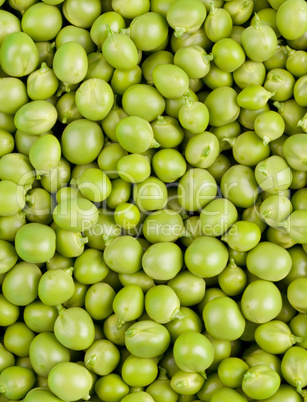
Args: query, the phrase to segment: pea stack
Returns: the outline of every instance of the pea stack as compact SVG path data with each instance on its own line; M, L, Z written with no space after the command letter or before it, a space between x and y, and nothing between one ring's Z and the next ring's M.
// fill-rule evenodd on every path
M307 402L307 26L307 2L301 0L0 0L0 402L69 402L87 400L94 402Z

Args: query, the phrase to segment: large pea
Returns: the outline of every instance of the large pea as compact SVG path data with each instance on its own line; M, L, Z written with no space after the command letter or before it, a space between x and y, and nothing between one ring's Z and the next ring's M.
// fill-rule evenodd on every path
M61 269L56 269L52 270L49 270L45 272L40 280L38 289L38 293L39 297L44 304L51 306L55 306L63 303L67 301L73 295L75 288L74 283L72 277L72 273L70 269L65 270Z
M13 245L10 243L6 241L2 240L0 240L0 274L5 273L11 269L16 263L18 259L18 256Z
M79 189L82 195L86 198L93 202L100 202L106 199L110 195L112 186L110 181L108 177L104 172L99 169L94 168L90 168L85 170L76 181Z
M70 359L70 354L69 350L59 343L55 337L53 333L48 332L44 332L36 336L33 340L30 347L29 354L31 364L33 368L37 374L43 377L47 377L52 368L57 364L63 362L68 362Z
M85 365L87 369L101 376L104 376L112 373L118 364L120 359L120 355L119 351L115 345L108 340L102 339L94 342L87 350L85 354L84 359Z
M38 223L30 223L21 227L18 231L16 235L15 244L16 250L19 256L24 260L31 263L41 263L46 262L52 258L55 253L56 243L56 236L54 230L48 226Z
M57 111L55 107L49 102L45 100L36 100L38 101L33 101L26 104L19 109L15 115L14 120L17 129L32 135L39 135L44 133L52 129L57 119Z
M54 329L54 333L58 341L64 346L70 349L77 350L83 350L88 348L93 343L95 335L95 328L92 319L88 313L83 309L79 307L71 307L67 309L63 308L55 322Z
M127 350L135 356L145 358L153 358L158 356L164 353L167 349L170 343L170 336L166 328L162 325L150 320L143 320L135 323L131 325L125 334L125 343Z
M78 364L69 362L62 362L53 367L48 376L48 385L50 389L55 395L61 399L68 401L76 401L83 398L88 398L90 390L92 386L93 380L91 375L87 369Z
M94 320L102 320L108 317L113 313L113 309L112 305L116 294L112 287L106 283L100 282L91 286L88 290L85 297L85 306L86 310Z
M24 208L25 204L25 199L24 188L10 181L6 180L2 180L0 183L0 216L10 216L16 214Z
M58 314L56 307L48 306L44 305L41 301L34 301L26 306L24 310L23 318L27 326L33 331L38 333L45 332L49 332L53 331L53 327Z
M29 97L33 100L44 100L49 98L54 95L58 88L59 82L52 69L48 67L45 62L41 64L41 68L35 71L30 74L27 80L27 90Z
M107 265L113 270L118 273L126 273L124 274L134 273L141 269L141 261L143 253L142 247L136 238L129 236L122 236L112 240L106 247L104 253L104 259ZM121 249L121 253L119 256L118 250Z
M27 394L24 400L24 402L62 402L62 400L60 399L52 393L49 389L41 387L37 387L39 388L34 388L30 391Z
M15 183L20 186L26 186L25 189L26 189L34 182L35 178L35 173L29 159L26 155L19 153L11 153L4 156L0 159L0 180L7 180Z
M110 11L104 13L97 18L94 22L91 27L90 34L93 41L97 46L98 48L102 48L103 43L107 39L108 35L108 25L112 32L119 33L120 29L124 29L126 26L125 21L121 14L114 11Z
M17 321L19 314L19 307L11 303L2 295L0 295L0 313L1 311L0 325L5 327L13 324ZM5 356L4 358L5 352L0 348L0 373L5 367L4 368L5 362ZM11 359L8 360L11 361Z
M53 212L53 218L55 223L60 227L66 230L77 232L82 232L89 229L97 222L98 218L98 211L95 205L90 201L83 198L75 198L64 201L57 205Z
M87 55L83 47L79 43L75 42L67 42L58 48L54 56L53 65L54 72L58 79L69 85L76 84L82 81L85 77L87 73L88 66L88 62Z
M20 262L13 267L6 275L2 285L2 291L4 296L9 302L18 306L25 306L32 302L37 298L38 292L38 284L42 274L39 268L34 264L29 263L25 262Z
M146 311L150 318L156 322L161 324L165 324L176 318L182 318L182 314L180 311L180 301L175 292L172 288L165 285L158 285L148 290L145 296L145 307Z
M25 85L20 79L11 77L5 77L0 79L0 112L11 114L15 114L20 107L27 103L28 99L27 90Z
M179 182L179 185L177 190L178 194L178 200L181 206L185 209L189 211L196 211L202 208L215 198L217 191L217 186L215 180L211 174L204 169L196 168L187 171L182 177Z
M120 320L119 325L127 321L131 321L135 320L141 316L143 312L144 306L144 295L142 290L140 286L136 285L127 285L117 293L113 301L113 308L114 312Z
M135 185L133 191L133 196L135 203L142 212L148 211L152 211L161 209L165 207L167 202L167 189L165 183L155 177L151 176L142 182Z
M6 368L1 374L0 379L1 393L10 400L13 399L21 399L25 397L27 393L31 390L34 385L35 381L35 376L32 370L22 367L14 366Z
M25 76L29 74L36 69L39 62L39 56L38 51L33 41L30 36L23 32L13 32L6 36L1 46L0 54L1 62L1 66L4 72L11 76L17 77L21 77Z
M1 157L7 154L9 154L13 151L15 143L14 138L10 133L4 130L0 129L0 143L1 147L0 156ZM1 84L1 80L0 82Z
M102 46L102 51L103 55L109 64L113 67L117 69L124 70L129 70L133 68L137 65L138 61L138 52L136 46L130 37L124 34L112 34L107 37Z
M74 265L74 276L77 280L79 282L83 284L90 284L97 283L105 279L109 272L109 270L103 258L103 253L99 250L88 248L81 255L76 258Z
M224 87L216 88L210 93L204 102L207 107L209 111L209 124L218 127L230 123L234 121L238 118L240 112L240 108L237 103L236 99L237 97L237 93L232 87Z
M108 114L112 107L114 100L114 96L111 88L109 84L105 81L99 78L90 78L82 83L76 92L75 99L76 104L78 109L82 116L90 120L98 121L99 120L103 120Z
M50 134L47 134L37 139L32 145L29 151L29 156L31 163L34 167L39 173L44 173L44 172L57 167L60 161L61 155L61 149L60 144L58 140L55 136Z
M189 84L189 78L185 71L179 67L175 65L169 64L162 64L153 69L153 80L154 84L160 93L165 97L169 99L175 99L181 97L188 90Z

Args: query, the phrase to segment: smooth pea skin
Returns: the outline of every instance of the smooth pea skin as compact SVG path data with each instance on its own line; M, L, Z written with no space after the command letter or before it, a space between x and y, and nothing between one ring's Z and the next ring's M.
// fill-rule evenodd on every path
M83 47L79 43L75 42L67 42L58 48L54 56L53 65L54 72L58 79L69 85L76 84L82 81L85 77L87 73L88 66L88 62L87 55Z
M17 129L32 135L39 135L51 130L55 123L57 119L57 111L55 107L50 103L44 100L36 100L28 103L21 107L17 112L14 118L14 122Z
M246 395L252 398L263 399L268 398L276 393L280 385L281 380L278 374L272 369L265 365L259 365L251 368L245 373L243 379L242 384L242 388Z
M49 41L55 38L62 26L62 16L60 10L55 6L42 3L38 3L40 4L35 4L27 9L22 18L21 24L23 32L27 34L35 41Z
M31 330L39 333L44 332L52 332L54 324L58 314L56 307L48 306L44 305L41 301L35 301L25 306L23 317L26 324Z
M292 265L292 260L290 255L288 251L277 245L273 243L267 242L261 242L252 250L248 253L247 258L246 265L248 270L259 278L270 281L279 281L284 278L288 275L291 269Z
M138 52L136 47L133 41L126 35L121 33L117 34L115 33L108 36L104 42L102 46L102 51L103 55L109 64L113 67L117 69L124 70L129 70L133 68L137 65L138 59Z
M189 170L181 177L177 191L178 196L178 200L181 206L186 210L191 211L195 211L199 210L203 208L211 201L215 198L217 191L217 187L215 180L211 174L204 169L196 168Z
M152 383L156 379L158 372L158 368L155 359L147 359L141 358L131 355L124 361L121 372L123 380L130 386L135 387L141 387L146 386Z
M208 237L203 236L196 239L191 244L187 249L184 256L186 265L189 271L197 276L205 278L209 278L217 275L223 271L226 266L228 259L228 253L227 249L224 245L219 239Z
M38 289L38 293L39 297L44 304L51 306L55 306L63 303L72 297L75 289L73 280L71 274L73 273L68 270L57 269L51 270L45 272L42 277L40 281Z
M307 146L307 142L305 138L306 134L296 134L286 139L286 140L283 146L283 150L285 158L290 167L296 170L307 171L307 161L305 157L305 151Z
M1 46L0 56L1 62L1 67L5 73L11 76L17 77L21 77L25 76L29 74L35 70L39 62L39 58L38 51L33 41L30 36L23 32L13 32L6 36Z
M91 286L86 293L85 300L85 306L86 310L94 320L101 320L106 318L110 316L113 311L113 306L112 308L114 298L116 294L112 287L108 283L99 282Z
M154 402L154 400L150 394L146 392L138 391L140 392L134 392L126 396L121 400L124 402Z
M179 246L173 243L169 242L158 242L158 243L151 245L145 252L142 259L142 265L144 270L146 274L155 280L169 280L175 277L181 269L183 261L182 251L180 250Z
M232 202L225 198L220 198L212 201L202 210L200 215L201 229L204 234L208 236L218 237L224 234L231 226L237 220L238 214L236 209Z
M166 206L167 200L167 189L165 183L155 177L151 176L142 182L135 185L133 189L133 197L136 204L140 211L144 212L157 210L162 209Z
M78 364L69 362L64 362L56 365L50 372L48 376L48 385L50 389L55 395L61 399L68 401L76 401L81 398L85 398L89 396L89 392L92 386L93 381L91 376L87 369Z
M131 321L135 320L141 316L143 312L144 306L144 295L142 290L140 286L136 285L127 285L117 293L113 301L113 310L121 322Z
M109 374L115 369L120 359L120 355L119 351L115 345L109 341L104 339L96 340L86 352L84 357L85 367L89 370L101 376Z
M281 385L278 390L274 395L269 398L261 401L265 402L302 402L302 397L297 392L294 388L287 384L281 384Z
M62 402L62 400L55 396L51 391L46 388L40 387L36 388L34 388L29 392L28 393L24 399L25 402Z
M133 153L135 154L124 155L120 158L117 164L117 170L120 177L124 180L130 183L138 183L142 182L147 179L150 175L151 171L151 167L149 162L147 158L141 154Z
M82 350L86 349L93 343L95 335L95 331L93 322L90 316L86 311L81 308L77 307L71 307L62 311L56 320L54 327L54 333L58 341L64 346L70 349L77 350Z
M209 124L214 126L219 127L232 122L236 120L240 112L240 108L236 101L237 95L236 91L232 87L224 86L219 88L214 89L208 96L204 102L207 107L209 111Z
M226 72L230 73L234 71L240 67L244 63L245 59L245 55L243 49L240 44L238 44L235 40L228 38L223 38L214 44L212 51L214 61L217 67Z
M0 98L1 103L0 110L1 112L9 114L15 114L20 107L27 103L28 99L27 90L25 85L20 79L12 77L4 77L6 78L1 78L0 83L0 87L1 91Z
M68 362L70 359L70 354L69 350L59 343L55 337L53 333L43 332L35 337L32 342L30 347L29 354L31 364L33 368L37 374L43 377L47 377L52 368L59 363L64 362Z
M161 94L159 93L157 89L149 85L141 84L136 84L128 88L123 95L122 102L123 108L126 113L133 116L137 116L142 118L150 122L154 120L159 116L163 114L165 107L165 100Z
M13 324L17 321L19 314L19 307L11 303L2 295L0 295L0 308L1 314L0 325L3 326L8 326ZM0 368L0 372L5 367L2 367L2 359L1 357Z
M204 321L206 328L210 335L218 339L233 340L240 338L244 331L245 327L245 320L237 304L231 298L227 297L220 297L210 301L205 307L203 311L203 315Z
M47 134L37 139L32 145L29 151L29 158L31 163L36 170L42 173L49 170L57 167L59 163L61 156L61 149L60 144L56 137L50 134Z
M0 375L0 381L1 393L4 393L5 396L10 399L21 399L25 397L27 393L31 390L34 385L35 381L35 377L33 371L27 368L15 366L5 369Z
M148 149L157 145L154 142L153 133L152 129L148 121L140 117L134 116L130 116L121 120L118 124L116 128L116 136L118 141L123 148L127 151L133 153L143 153Z
M246 372L250 367L242 360L236 357L230 357L225 359L219 364L218 369L218 373L219 377L222 382L226 387L235 388L240 387L242 383L243 377Z
M246 319L252 322L257 323L264 323L269 321L273 319L280 313L282 306L282 299L281 294L278 288L271 282L263 280L257 280L250 283L246 288L242 296L241 302L241 306L242 312Z
M167 349L170 343L170 336L166 328L162 325L154 322L155 321L143 320L135 323L131 325L125 334L125 345L129 352L138 357L149 358L153 358L158 356L164 353Z
M121 401L123 397L127 396L129 393L129 387L122 379L118 374L113 374L113 373L106 376L101 377L95 384L95 392L99 398L106 398L117 401Z
M171 99L175 99L181 97L188 90L189 84L189 78L185 71L179 67L175 65L169 64L162 64L153 69L153 80L154 84L160 93L166 98Z
M235 390L230 388L224 388L219 390L215 393L210 401L213 402L226 402L230 401L243 402L247 402L247 399L242 394Z
M76 104L78 109L82 116L90 120L96 121L104 119L107 115L111 109L114 101L114 96L111 88L109 84L103 80L98 78L90 78L92 79L85 80L80 86L76 92L75 99Z
M169 286L174 290L178 297L180 301L181 306L192 306L199 303L203 298L205 294L206 284L204 280L194 275L188 271L183 271L178 274L172 279L168 282L168 286ZM193 289L193 291L190 290Z
M204 378L201 374L194 372L190 373L180 370L174 374L171 380L171 385L172 389L180 395L188 396L192 396L200 390L204 383ZM190 400L192 399L187 399Z
M143 254L143 250L140 244L137 239L130 236L122 236L112 240L106 247L104 253L104 259L107 265L113 270L118 273L132 274L138 271L141 267L141 259ZM120 256L118 252L119 248L121 251Z
M55 232L49 227L45 225L38 223L30 223L21 227L18 231L16 235L15 244L16 250L19 256L24 260L30 263L40 263L45 262L51 259L55 253L55 249L56 237Z
M222 238L223 241L226 241L231 248L237 251L243 252L248 251L256 247L259 242L261 238L261 232L259 227L256 223L252 222L242 221L237 221Z

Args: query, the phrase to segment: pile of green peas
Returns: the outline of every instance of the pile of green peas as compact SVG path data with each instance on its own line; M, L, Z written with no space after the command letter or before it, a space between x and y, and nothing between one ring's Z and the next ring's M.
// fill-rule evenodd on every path
M69 402L86 400L108 402L307 402L307 2L299 0L0 0L0 402Z

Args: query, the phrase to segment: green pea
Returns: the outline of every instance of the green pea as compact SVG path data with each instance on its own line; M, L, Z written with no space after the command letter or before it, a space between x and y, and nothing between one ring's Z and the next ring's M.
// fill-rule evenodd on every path
M306 197L305 199L307 189L300 189L294 193L292 199L291 197L291 202L294 210L305 209L307 209L306 206Z
M39 297L44 304L51 306L55 306L63 303L73 296L74 290L74 283L72 277L72 273L69 268L65 270L59 269L50 270L45 272L40 280L38 288L38 293Z
M262 141L257 134L253 131L247 131L237 137L233 146L233 155L236 161L242 165L250 166L254 166L270 155L270 149L266 142Z
M294 77L287 70L279 68L272 69L267 75L264 85L264 88L275 93L271 98L276 101L285 101L289 99L293 94L293 92L295 81Z
M270 227L267 232L267 236L266 236L268 241L276 244L283 248L287 249L295 245L296 243L290 236L287 232L281 230L276 228Z
M157 399L168 400L169 402L173 402L177 401L178 397L178 394L172 389L170 385L170 381L167 376L165 372L165 370L160 368L160 371L158 376L156 380L151 383L146 389L146 392L153 398Z
M104 40L102 47L102 51L103 55L109 64L113 67L117 69L124 70L129 70L135 67L138 63L138 52L136 47L133 41L127 35L120 33L112 33Z
M61 187L66 186L70 179L71 170L70 165L65 158L61 158L59 163L57 167L45 173L41 178L41 183L43 188L50 193L56 193Z
M282 293L282 307L281 311L276 318L276 319L288 324L292 318L296 315L296 311L291 305L287 298L287 295L284 293ZM301 344L300 340L297 339L297 343Z
M260 240L261 236L261 232L257 224L252 222L242 221L238 221L233 225L232 225L227 233L222 236L222 240L227 242L229 246L237 251L248 251L256 247Z
M245 109L256 110L261 108L265 106L265 105L273 94L261 86L255 85L250 85L242 90L239 94L237 98L237 102L239 106L245 108Z
M286 190L290 186L292 179L292 174L291 170L288 165L283 158L278 156L274 155L258 163L255 169L255 177L260 187L271 194L275 194L282 190Z
M140 212L137 207L133 204L127 203L123 203L119 205L115 209L114 213L114 217L116 224L123 228L128 230L136 227L140 220Z
M95 51L95 46L88 31L82 28L71 25L69 25L60 30L56 38L56 47L58 48L64 44L68 42L77 42L82 45L87 54L91 53ZM87 59L90 61L90 58Z
M296 77L301 77L307 74L306 66L306 52L301 50L295 51L297 50L292 49L288 46L286 46L287 51L288 53L288 57L286 63L286 68L290 73Z
M157 322L161 324L165 324L178 317L182 317L180 310L180 302L176 294L173 289L165 285L158 285L148 290L145 296L145 309L150 318Z
M287 197L280 195L271 195L263 201L260 207L260 213L262 217L269 225L274 227L277 223L282 221L286 219L290 215L292 211L292 205L290 201Z
M101 320L106 318L110 316L113 312L113 308L112 306L114 298L116 294L112 287L106 283L96 283L89 288L86 294L85 299L85 307L87 311L93 319L97 320Z
M93 322L90 316L86 311L79 307L71 307L62 311L61 311L55 322L54 329L54 333L58 341L64 346L70 349L77 350L82 350L86 349L93 343L95 335L95 330Z
M182 266L183 259L181 250L176 244L167 242L160 242L150 246L145 252L142 261L143 268L146 274L150 276L151 278L159 280L169 280L175 277L180 270Z
M42 3L38 3L40 4L35 4L27 9L27 10L23 15L21 22L22 30L27 34L35 41L49 41L56 37L62 26L62 16L59 9L55 6Z
M90 120L98 121L104 119L107 115L111 109L114 101L114 96L110 85L103 80L99 78L90 78L92 79L85 80L80 86L76 92L75 99L76 104L78 109L82 116Z
M174 290L180 301L181 306L193 306L199 303L203 298L205 294L206 284L203 279L196 276L188 271L183 271L178 274L168 282L168 286L169 286ZM193 292L189 291L193 288Z
M13 354L5 349L3 345L1 343L0 348L0 373L9 367L14 366L15 360L15 358Z
M136 116L144 119L150 122L154 120L164 112L165 106L165 101L161 94L159 93L157 89L149 85L141 84L136 84L128 88L123 95L122 102L123 108L126 113L132 116Z
M28 102L28 97L26 87L24 83L20 79L11 77L4 77L6 78L1 78L0 82L0 86L1 92L0 99L1 103L0 110L3 113L11 114L15 114L19 108ZM4 13L5 11L0 10Z
M226 248L220 240L214 238L208 237L202 237L195 239L192 243L187 249L185 253L185 262L189 271L197 276L208 278L212 277L219 274L226 266L228 259L228 252Z
M68 124L75 120L81 119L82 117L76 105L75 100L75 93L76 92L72 91L61 96L56 105L56 107L58 114L58 120L62 122L64 124Z
M118 161L117 166L117 170L120 177L124 180L130 183L138 183L142 182L147 179L150 175L151 171L150 164L148 160L145 156L138 154L131 154L129 155L123 155Z
M86 53L82 45L77 42L68 42L60 46L55 53L53 63L54 72L58 79L69 85L76 84L82 81L86 75L88 67L88 62ZM73 68L77 65L78 69Z
M1 146L0 157L2 157L12 152L14 148L15 142L16 140L16 146L17 148L17 143L16 138L14 141L14 137L8 132L4 130L0 129L0 142ZM0 83L1 85L1 80Z
M177 50L174 57L174 64L184 70L190 79L203 78L208 72L210 68L210 61L213 59L211 54L208 55L202 47L198 46L187 46Z
M257 323L264 323L269 321L273 319L280 313L282 306L282 300L280 292L278 288L273 283L263 280L257 280L250 283L246 288L242 296L241 304L242 311L246 319L252 322Z
M40 333L43 332L52 332L55 321L57 317L58 313L56 308L51 306L47 306L40 301L35 301L25 306L23 317L26 324L32 331Z
M115 369L119 362L120 358L120 354L118 349L110 341L102 339L94 342L86 352L84 358L85 363L85 367L89 370L101 376L107 375L111 373Z
M156 357L160 355L166 351L170 343L170 336L167 330L164 326L153 321L147 320L143 320L135 323L131 325L125 334L125 343L127 350L135 356L145 358L152 358Z
M234 26L235 25L241 25L245 23L249 19L253 12L254 4L250 0L246 1L238 0L231 0L233 1L228 1L224 4L223 8L227 10L229 13L233 21Z
M67 231L56 227L56 250L62 255L69 258L77 257L82 254L84 250L84 245L88 242L87 238L82 237L81 232L75 232Z
M267 323L261 325L256 328L255 335L255 340L260 347L264 350L271 353L276 354L282 354L286 352L292 345L303 338L296 337L292 334L290 329L286 323L276 320L274 320Z
M1 393L5 395L8 399L21 399L25 397L27 393L31 390L34 385L35 381L35 377L34 373L30 369L22 367L14 366L5 369L0 375Z
M108 274L109 270L104 261L103 256L101 251L94 249L89 248L76 258L74 265L74 276L77 280L79 282L83 284L91 284L96 283L103 280Z
M209 120L209 114L207 106L200 102L195 102L190 100L188 96L186 99L185 104L179 109L178 116L180 122L183 128L184 128L193 134L199 134L203 132L207 128Z
M145 14L140 15L133 20L130 26L130 36L133 41L138 49L144 51L152 51L158 48L167 40L168 32L168 27L167 23L163 17L159 14L155 12L143 13Z
M141 316L143 312L144 306L144 295L142 289L137 285L127 285L118 292L115 297L113 301L113 310L119 319L119 326L127 321L131 321L135 320Z
M296 390L300 395L304 394L302 388L306 387L306 380L307 382L306 373L306 354L307 354L306 350L298 346L293 346L285 353L282 359L281 367L281 371L283 376L287 383L296 388Z
M78 364L70 362L62 362L53 367L48 376L48 385L50 389L55 395L61 399L75 401L81 398L89 397L89 392L92 386L93 381L91 376L87 369Z
M112 188L110 195L107 197L106 202L107 206L112 209L116 209L120 204L125 203L130 199L131 191L131 184L121 178L111 180Z
M209 374L207 379L204 384L200 390L197 394L198 397L207 402L211 402L210 401L213 396L219 389L224 388L223 384L219 378L217 373L215 372L210 374Z
M216 88L209 94L205 101L205 105L206 105L209 111L209 124L214 126L219 127L232 122L236 120L239 115L240 109L236 101L237 94L234 89L226 86L224 87Z
M25 323L21 322L17 322L6 328L3 340L4 345L7 350L19 357L25 357L29 355L29 349L32 342L35 337L34 332L27 327Z
M20 20L12 13L1 9L0 16L1 33L0 38L0 46L6 37L6 36L14 32L19 32L21 31L21 27Z
M193 310L183 306L180 310L183 315L183 318L177 318L173 319L165 325L170 334L171 338L171 342L174 343L179 336L183 333L189 331L193 332L200 333L202 329L202 324L201 320L197 314Z
M151 176L142 182L135 185L133 191L133 196L135 203L142 212L147 211L152 211L161 209L166 206L167 198L167 189L165 183L159 179Z
M154 156L152 162L152 166L155 172L159 179L160 179L166 183L170 183L175 181L182 177L186 171L186 163L182 155L178 151L171 149L164 149L157 152Z
M158 373L158 369L156 361L153 359L147 359L134 356L130 355L123 364L121 372L123 380L130 386L139 387L147 386L153 382L156 378Z
M17 129L32 135L39 135L44 133L50 130L54 125L57 119L57 111L55 107L50 103L45 100L35 100L24 105L19 109L15 115L14 120Z
M306 304L303 296L306 288L307 283L306 278L297 278L292 281L288 287L287 292L287 296L290 303L295 309L301 313L306 313L307 307L306 309Z
M238 266L236 264L234 260L230 258L230 263L226 267L218 276L218 282L221 288L226 294L230 296L234 296L242 293L246 286L247 282L247 276L244 270Z
M19 316L19 307L15 305L10 302L1 294L0 297L0 304L1 318L0 320L1 326L8 326L14 324L17 320ZM2 363L1 362L0 367L1 367L0 372L7 367L2 367Z
M47 134L37 139L32 145L29 151L29 158L31 163L37 172L44 172L57 167L60 161L61 155L61 149L60 144L56 137L50 134Z
M259 16L255 14L255 19L253 23L247 28L243 31L241 36L243 49L248 57L252 60L258 62L263 62L267 60L272 57L277 48L277 38L275 33L273 29L268 25L261 23Z
M236 357L230 357L225 359L219 364L218 369L218 375L221 380L226 387L235 388L240 387L242 383L243 377L249 367L244 361Z
M265 399L265 402L293 402L300 402L302 401L302 397L298 394L294 388L287 384L281 384L281 385L278 390L274 395L267 399Z
M90 34L93 41L97 46L99 48L101 48L105 40L107 39L108 35L107 24L110 28L113 33L119 33L120 29L124 29L126 27L125 22L122 16L118 13L113 11L108 12L104 13L97 18L94 22L91 27Z
M179 370L172 378L171 381L171 385L172 389L178 393L180 395L193 395L200 390L204 382L204 379L200 374L196 373L187 373L183 371Z
M24 400L26 402L48 402L46 401L55 402L62 402L62 400L61 400L54 395L51 391L47 389L42 387L37 387L39 388L34 388L30 391L29 391Z
M181 206L185 209L190 211L194 211L198 210L202 208L215 198L216 194L216 183L214 179L208 171L199 168L195 168L187 171L182 177L179 182L178 190L178 200Z
M297 346L300 346L306 349L305 347L306 345L306 315L301 313L292 318L289 324L292 333L298 338L302 338L300 340L298 339L297 342Z
M3 41L1 48L0 54L1 60L1 67L3 71L10 75L14 77L22 77L27 75L34 71L38 65L39 61L38 51L35 44L30 36L23 32L12 32L7 35Z
M246 60L238 69L233 72L233 78L235 82L241 89L245 89L251 85L255 85L260 86L264 83L266 75L265 67L263 63L250 60Z
M192 33L198 30L201 26L205 19L207 14L206 7L199 1L193 0L188 6L185 1L177 1L171 4L168 10L166 15L168 24L174 29L176 37L181 37L185 33Z
M0 129L4 130L10 133L14 133L16 131L16 127L14 123L14 116L1 112L0 113Z
M161 64L156 67L153 71L153 80L154 84L160 93L166 98L171 99L175 99L181 97L188 90L189 84L189 78L185 71L179 67L175 65L169 64Z
M55 252L56 244L56 236L54 231L49 227L45 225L38 223L30 223L21 227L16 234L15 245L16 250L19 256L24 260L31 263L40 263L45 262L52 258Z
M38 284L42 274L40 270L36 265L25 262L20 262L13 267L6 275L2 285L2 291L5 298L11 303L19 306L23 306L27 305L36 299L38 292Z
M0 240L0 256L1 260L0 265L0 274L5 273L12 269L15 265L18 259L18 256L13 245L6 241L2 240Z
M48 377L49 373L53 367L59 363L64 362L68 362L70 359L70 351L60 344L52 333L47 332L43 332L35 337L32 342L30 348L29 353L30 361L35 372L43 377Z
M283 4L278 8L276 16L276 21L277 27L284 38L289 40L293 40L297 39L304 34L304 30L305 24L304 16L307 12L306 4L298 0L290 0L292 1ZM293 19L291 18L295 18L295 21L298 25L298 29L293 29L295 28L288 23Z
M281 115L285 122L285 133L289 135L297 134L302 132L300 126L304 127L304 117L306 112L306 108L302 107L303 106L298 105L294 99L290 99L284 102L274 102L274 106L276 106L280 115Z
M141 267L141 260L143 252L142 247L138 241L134 238L130 236L122 236L112 240L106 247L104 253L104 259L109 268L119 273L124 273L128 274L137 272ZM121 256L118 255L118 248L122 249L121 250Z
M115 400L120 401L129 394L129 387L122 379L118 374L113 374L113 373L106 376L99 378L95 385L95 392L99 398L106 398Z
M226 199L217 199L210 202L201 212L200 217L202 231L205 235L217 237L225 233L236 220L238 215L235 207L232 202Z
M112 77L114 70L114 69L105 59L101 53L97 52L93 52L93 53L88 54L88 70L85 79L97 78L100 79L104 80L108 82Z
M250 397L260 399L269 397L273 395L278 389L280 385L280 378L278 374L272 369L265 365L261 365L250 368L243 376L242 386L243 391Z

